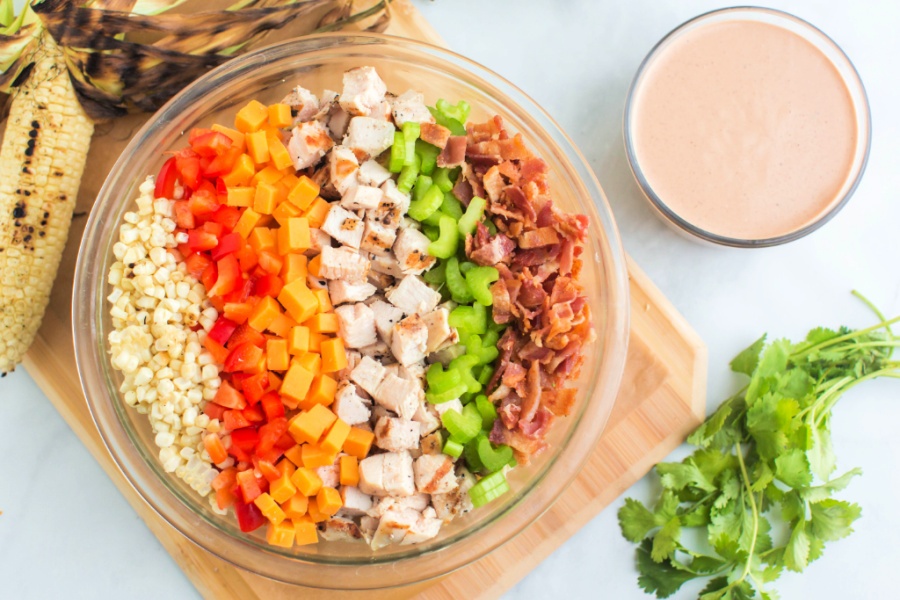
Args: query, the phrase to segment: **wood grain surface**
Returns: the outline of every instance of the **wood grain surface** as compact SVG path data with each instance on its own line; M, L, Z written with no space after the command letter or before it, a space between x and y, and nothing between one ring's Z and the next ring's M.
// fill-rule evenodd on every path
M204 598L252 600L295 597L308 598L436 598L495 598L505 592L671 451L704 418L707 356L703 342L633 262L628 260L631 298L632 326L626 368L618 398L605 431L573 486L549 511L517 537L515 544L507 544L484 558L443 578L387 592L350 592L314 590L271 581L235 567L193 544L158 516L132 488L108 454L93 423L78 380L72 341L71 312L74 266L86 216L113 162L147 116L138 114L97 128L89 158L90 170L84 178L68 243L43 325L23 365L140 516L188 576ZM406 0L393 0L393 18L388 33L442 44L442 40L424 19Z

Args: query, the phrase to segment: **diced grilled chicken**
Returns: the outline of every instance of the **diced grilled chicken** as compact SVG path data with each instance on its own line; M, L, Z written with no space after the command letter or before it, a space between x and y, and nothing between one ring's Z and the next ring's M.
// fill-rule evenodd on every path
M374 551L392 544L398 544L402 543L405 537L410 530L415 527L421 517L421 513L411 509L404 509L400 510L392 509L386 512L379 521L378 527L373 535L370 546Z
M408 275L401 280L399 284L386 293L387 300L407 314L415 314L424 315L434 310L441 298L440 293L432 289L419 277L415 275Z
M402 221L404 215L409 208L410 200L410 196L398 190L393 179L389 178L380 187L383 193L383 198L378 208L369 212L367 216L371 219L377 221L386 227L393 229L397 229Z
M468 492L475 483L474 477L469 472L465 472L456 478L458 483L456 488L446 493L432 494L431 499L437 517L441 519L446 523L458 516L466 513L473 509L473 505Z
M368 274L368 282L374 286L381 292L394 284L394 277L377 271L371 268Z
M318 110L312 118L323 121L327 121L329 115L334 107L337 106L337 100L339 96L338 92L328 89L324 89L318 100Z
M323 248L331 245L331 236L319 228L310 228L311 247L303 253L310 257L320 254Z
M391 122L365 116L355 116L350 120L344 140L343 145L351 149L360 161L378 156L393 144L395 128Z
M402 378L422 381L424 386L425 376L425 368L423 362L418 362L408 365L400 365L398 376Z
M390 510L400 510L409 509L421 512L430 506L430 499L429 495L421 493L415 493L408 496L401 497L383 496L374 501L367 514L372 517L380 518Z
M423 316L422 319L428 330L426 349L426 354L430 354L440 348L447 338L451 336L452 330L449 324L449 311L445 308L439 307Z
M352 370L357 365L361 358L361 354L357 350L348 349L346 350L347 362L347 366L343 369L334 373L333 377L339 381L345 381L349 378L349 374Z
M386 344L390 344L394 325L400 322L403 317L403 311L389 303L382 300L378 300L370 304L375 316L376 330L379 336Z
M319 523L317 527L322 538L327 541L354 541L363 537L358 525L353 520L342 517L334 516L326 521Z
M366 218L364 232L360 247L363 250L376 255L386 255L390 252L396 238L396 231L385 226L377 220Z
M404 276L399 263L391 251L390 252L384 255L371 255L370 260L371 268L372 270L395 278Z
M360 517L359 527L365 541L370 547L379 523L379 519L367 516Z
M342 206L338 204L332 204L324 223L321 228L325 232L340 243L355 249L359 249L364 231L364 223L356 214L347 210Z
M294 128L287 148L292 159L295 169L299 170L307 168L316 164L334 144L325 126L320 121L309 121L301 124Z
M418 422L420 426L420 435L423 436L422 445L422 452L429 453L425 448L425 440L429 435L441 427L441 421L437 415L427 402L421 400L412 420ZM438 439L438 451L441 451L440 439Z
M341 305L335 308L335 312L338 316L340 324L340 334L348 348L362 348L373 344L377 341L373 310L363 303Z
M312 290L327 289L327 280L323 278L316 277L311 274L307 274L307 286Z
M316 96L308 90L299 85L294 88L281 100L281 103L289 105L294 115L294 123L300 123L313 119L320 110L320 103Z
M353 516L358 516L367 514L372 507L373 501L371 496L362 492L358 487L352 486L342 486L340 490L342 501L342 506L341 511L345 514Z
M454 399L449 401L436 404L433 405L434 408L439 415L443 415L447 410L455 410L461 413L463 409L463 405L459 399Z
M320 274L323 278L331 280L342 279L347 281L360 283L365 282L369 267L369 260L351 249L345 248L334 248L329 246L323 248L320 257Z
M392 358L391 357L389 346L379 339L373 344L360 348L360 353L376 360L383 360Z
M423 437L420 443L423 454L442 454L442 435L436 431Z
M339 471L339 467L333 464L315 468L317 474L322 481L323 486L337 489L340 484Z
M386 369L381 363L367 356L363 356L356 368L350 373L350 377L353 382L372 396L374 396L379 386L386 376Z
M368 422L371 414L368 402L359 395L356 385L345 381L342 381L337 389L332 407L336 415L343 421L350 425L359 425L357 424Z
M351 283L343 280L333 280L328 282L329 295L333 305L338 305L350 302L361 302L366 300L374 294L378 290L373 285L366 281L364 282Z
M376 209L379 205L383 197L383 193L379 188L366 185L359 184L350 188L344 195L341 200L341 205L350 210L367 210Z
M420 382L412 380L404 379L394 374L389 372L381 383L373 396L377 403L394 412L404 419L412 420L423 394L423 390Z
M417 448L420 436L420 426L418 422L399 418L381 417L376 423L374 429L376 446L382 449L395 452Z
M402 540L401 545L418 544L433 538L438 535L443 522L436 516L435 510L431 507L427 507L422 513L415 525L411 526Z
M382 102L387 91L387 87L373 67L363 66L346 71L343 76L343 89L338 101L344 110L353 115L367 115L371 112L379 110Z
M431 494L449 492L458 486L454 470L454 463L451 457L443 454L424 454L415 460L414 467L414 472L416 487L419 492Z
M417 230L409 228L401 229L393 246L393 251L399 262L403 273L419 275L432 266L435 262L435 258L428 253L428 248L430 241L424 234Z
M422 122L433 123L435 120L426 106L424 99L424 95L413 90L408 90L391 101L393 118L398 127L407 122L424 123Z
M357 185L358 174L359 170L359 163L355 154L349 148L342 146L336 146L332 150L329 156L329 173L331 183L334 187L341 195L345 195L349 190Z
M428 329L422 318L413 313L394 326L391 341L391 350L396 360L404 367L425 359L428 336Z
M415 489L412 466L413 462L408 452L401 451L399 452L388 452L370 456L362 460L359 465L360 477L359 488L362 492L377 496L408 496L415 493Z
M358 173L358 179L360 184L378 187L382 185L385 181L391 177L391 172L374 159L370 159L365 161L360 165Z
M328 113L327 120L327 126L333 140L340 142L346 133L351 117L351 115L342 108L339 104L335 104Z

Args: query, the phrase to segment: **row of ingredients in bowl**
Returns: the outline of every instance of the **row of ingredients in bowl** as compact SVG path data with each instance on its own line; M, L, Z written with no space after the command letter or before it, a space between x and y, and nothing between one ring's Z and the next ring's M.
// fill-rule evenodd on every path
M339 539L365 539L375 550L391 543L414 544L437 536L442 524L509 491L506 471L543 449L552 419L570 413L576 390L567 385L581 367L583 346L594 335L584 292L577 282L587 218L563 213L551 202L546 163L530 154L520 135L510 136L498 116L482 124L466 124L469 108L465 102L427 107L422 94L412 91L393 97L372 67L361 67L345 72L342 93L325 91L320 98L298 86L280 103L267 106L253 100L236 113L234 125L191 130L188 145L170 155L157 175L142 184L136 210L125 215L109 275L112 365L125 374L120 390L126 403L149 416L163 469L180 477L223 514L232 509L243 532L266 526L268 543L283 547Z

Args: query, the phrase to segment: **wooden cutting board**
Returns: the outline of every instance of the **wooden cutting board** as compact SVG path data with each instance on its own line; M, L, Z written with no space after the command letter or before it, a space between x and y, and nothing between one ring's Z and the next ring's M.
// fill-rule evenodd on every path
M705 345L669 302L629 258L628 265L630 280L632 325L627 362L620 392L606 429L571 491L516 539L473 564L440 579L386 592L326 592L274 582L237 568L194 545L163 520L146 504L124 478L107 452L94 425L80 387L74 359L71 323L71 301L76 255L88 212L113 162L147 116L136 115L96 129L89 160L91 168L82 185L71 233L43 325L23 365L123 494L205 598L245 600L289 598L408 598L422 595L431 598L496 598L510 588L679 444L704 418L707 357ZM439 36L407 0L393 0L393 19L387 33L443 44Z

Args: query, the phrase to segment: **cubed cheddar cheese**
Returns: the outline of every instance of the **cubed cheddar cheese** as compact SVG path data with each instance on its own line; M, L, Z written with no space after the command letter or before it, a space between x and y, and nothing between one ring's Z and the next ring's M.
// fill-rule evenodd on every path
M339 492L334 488L323 486L316 495L316 505L320 513L329 516L335 515L342 505L342 500Z
M296 184L292 188L289 193L287 199L301 209L305 210L313 204L317 197L319 192L319 186L306 176L301 176Z
M338 418L331 427L319 445L321 449L329 454L335 455L340 451L350 432L350 425Z
M355 457L360 460L364 459L368 454L374 439L374 433L355 427L351 427L343 445L343 451L348 454Z
M233 230L246 240L250 235L256 226L260 219L260 215L250 208L245 209L238 220L238 221Z
M280 202L272 212L272 216L283 228L290 218L300 217L303 211L290 202Z
M339 477L341 485L352 486L357 486L359 481L359 460L357 457L349 455L342 455L339 460Z
M271 165L280 170L293 169L293 161L287 149L277 135L268 134L268 147ZM294 181L291 185L287 186L288 191L293 190Z
M254 196L253 207L255 211L261 214L271 215L275 209L277 205L279 191L275 184L260 181L257 185Z
M306 545L318 543L318 533L316 523L307 514L297 519L292 519L295 531L295 541L296 545Z
M320 278L321 276L320 270L321 266L321 254L317 254L317 255L308 261L308 267L307 265L308 274L314 276L312 277Z
M326 289L319 289L315 290L312 290L317 299L319 304L317 311L321 313L329 312L333 310L333 306L330 300L330 297Z
M322 486L322 480L315 471L307 467L299 467L291 477L291 481L302 495L309 497L314 496Z
M330 209L330 206L328 202L321 198L316 198L312 203L305 211L304 216L306 216L309 222L309 226L315 228L321 228L324 223Z
M278 296L278 300L296 322L301 323L305 321L315 313L318 306L318 301L316 297L308 288L305 280L297 279L285 285Z
M330 406L334 401L337 389L337 383L335 379L325 374L318 374L315 377L305 400L299 404L300 408L306 410L312 408L313 405L318 404L326 406ZM334 452L340 449L340 445L338 445Z
M308 503L308 498L301 493L297 492L285 501L282 505L282 509L287 517L293 520L303 516L307 513Z
M254 499L254 504L258 507L262 514L274 524L282 522L285 518L285 514L284 513L278 504L269 493L262 493Z
M293 404L292 408L305 399L314 378L314 374L296 362L292 362L289 367L284 377L280 391L281 395ZM303 441L294 435L298 442Z
M295 464L288 458L284 458L275 466L278 470L283 476L290 477L296 469Z
M245 142L245 135L238 131L219 124L213 124L211 129L227 136L233 141L233 147L237 147L242 153L246 149Z
M270 545L287 548L291 548L294 544L295 538L295 527L292 521L287 520L277 523L269 523L266 535L266 540Z
M255 166L251 157L246 154L241 154L236 161L230 172L222 176L222 180L226 186L247 186L251 181L256 172Z
M267 166L256 173L250 183L255 186L262 182L273 184L277 183L284 178L284 174L277 169L271 166Z
M268 325L267 330L273 334L283 338L286 345L291 329L297 324L288 315L281 313Z
M305 467L310 468L317 468L332 465L336 459L336 455L325 451L320 446L312 444L305 444L302 448L302 455Z
M242 186L231 186L226 188L226 205L236 207L251 207L253 204L253 200L255 192L254 187Z
M303 217L294 217L288 219L286 224L282 225L278 230L278 251L283 256L292 253L305 251L311 247L311 237L309 225L307 219Z
M267 107L257 100L251 100L249 103L239 110L235 118L235 129L244 134L250 133L259 130L266 124L268 117L268 112Z
M268 118L268 124L273 127L278 128L288 128L293 122L290 106L284 103L277 103L268 106L267 110Z
M263 296L254 307L247 321L248 325L258 332L266 330L274 319L282 313L281 307L277 301L270 296Z
M269 493L274 500L280 504L284 503L290 498L295 495L297 491L296 488L290 480L290 476L286 471L277 479L270 483ZM289 517L292 515L286 515Z
M308 351L298 356L292 360L292 363L297 363L314 375L318 375L321 371L321 357L317 352ZM311 333L310 336L311 340L316 334Z
M288 352L292 355L301 355L309 351L309 337L310 333L308 327L298 325L291 328L291 329L288 339Z
M320 354L322 358L322 373L330 373L340 371L348 366L348 361L345 347L342 338L335 338L321 341L320 346Z
M287 284L299 279L305 282L308 274L308 257L301 254L290 254L285 257L281 273L281 277L285 284ZM321 312L322 301L320 292L325 292L327 296L327 290L312 290L313 294L316 298L318 302L317 311ZM290 206L289 202L281 205L282 206L286 205Z
M247 241L257 254L264 250L275 251L277 247L276 235L274 230L264 227L256 226L248 237Z
M269 162L268 142L265 130L258 130L247 134L246 133L245 138L247 146L247 153L253 160L256 165L260 165Z
M290 362L290 358L287 347L287 340L283 339L268 339L266 345L267 369L271 371L284 371L288 369Z
M315 405L308 411L299 413L290 420L288 430L291 436L299 443L316 444L325 432L337 419L336 415L323 405ZM304 465L308 466L305 462L306 452L304 448ZM295 364L291 369L298 368L303 369Z
M317 313L305 322L303 324L309 327L312 333L338 333L340 329L340 321L337 314L333 313Z
M284 451L284 456L296 467L302 467L302 449L299 444ZM293 476L293 470L291 474Z

